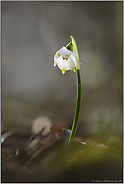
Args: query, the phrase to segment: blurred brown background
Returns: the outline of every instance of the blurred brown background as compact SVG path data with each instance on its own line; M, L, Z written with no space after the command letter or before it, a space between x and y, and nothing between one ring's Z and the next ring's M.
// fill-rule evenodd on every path
M54 124L67 124L71 127L74 117L76 98L76 73L69 71L63 76L59 69L53 67L53 57L56 51L70 42L70 35L73 35L76 40L78 47L80 56L81 66L82 96L81 110L77 135L82 136L97 133L102 131L109 132L113 134L122 135L122 6L122 2L66 2L4 2L2 4L2 130L7 129L21 128L29 130L30 132L32 121L39 116L46 116L50 118Z

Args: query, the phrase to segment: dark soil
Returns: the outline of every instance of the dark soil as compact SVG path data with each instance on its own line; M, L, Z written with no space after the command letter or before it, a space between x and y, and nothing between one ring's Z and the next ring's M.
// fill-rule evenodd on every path
M11 136L4 141L2 145L2 183L24 183L28 182L32 183L41 182L39 183L46 182L94 182L122 182L123 176L122 168L123 164L122 159L122 140L116 137L111 137L107 138L104 144L92 139L86 139L85 142L87 144L81 144L80 142L81 140L76 138L70 143L61 138L57 139L55 135L52 132L45 136L40 135L36 136L32 136L31 134L23 133Z

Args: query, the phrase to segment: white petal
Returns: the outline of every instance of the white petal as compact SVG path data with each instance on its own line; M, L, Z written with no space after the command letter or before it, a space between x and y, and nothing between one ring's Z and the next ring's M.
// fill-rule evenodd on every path
M62 54L64 58L67 54L68 55L70 56L71 54L71 50L70 52L67 48L66 50L66 47L63 47Z
M69 57L68 62L69 68L72 70L73 67L75 67L75 62L74 62L72 57Z
M56 52L56 56L58 52L59 53L60 53L61 56L65 57L66 55L70 56L72 52L67 49L67 48L63 46L60 50Z
M60 59L57 59L58 66L62 71L63 67L65 70L69 70L68 60L67 62L64 58L64 61L62 57L58 58Z
M77 54L73 53L71 54L71 58L75 64L75 67L77 63L78 65L78 60L76 55Z

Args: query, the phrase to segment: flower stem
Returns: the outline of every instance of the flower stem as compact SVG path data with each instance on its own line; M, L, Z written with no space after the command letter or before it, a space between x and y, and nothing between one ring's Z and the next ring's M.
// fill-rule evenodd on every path
M75 115L73 123L71 132L69 140L69 143L74 136L75 136L78 124L79 115L80 111L81 97L81 84L80 69L80 63L79 66L76 67L77 75L77 99L76 106ZM74 36L70 36L71 41L72 51L76 53L78 60L79 63L79 56L77 46L74 38L72 37Z
M71 42L65 47L69 50L71 50L72 46L72 43Z

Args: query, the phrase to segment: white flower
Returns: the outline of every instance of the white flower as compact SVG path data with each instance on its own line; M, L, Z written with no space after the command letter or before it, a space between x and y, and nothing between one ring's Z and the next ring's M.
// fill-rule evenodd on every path
M54 57L54 66L56 66L56 65L61 69L63 74L64 74L66 70L73 70L75 73L75 68L79 68L79 63L77 57L75 53L67 49L65 49L67 48L63 46L59 51L57 51Z

